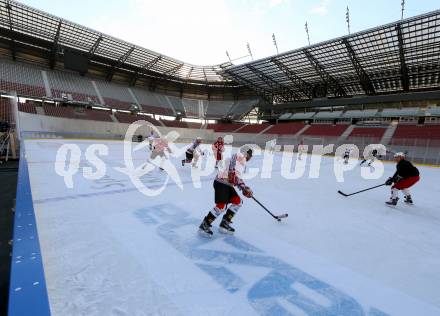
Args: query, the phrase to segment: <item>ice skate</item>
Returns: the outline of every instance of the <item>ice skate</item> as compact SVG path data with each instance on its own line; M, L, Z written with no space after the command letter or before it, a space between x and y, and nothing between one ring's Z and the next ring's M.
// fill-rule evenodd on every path
M213 233L211 229L211 225L204 220L203 220L199 227L199 233L207 237L212 237L213 235Z
M221 233L228 234L232 234L236 231L235 230L230 224L232 224L225 219L223 219L220 224L219 226L219 230Z
M411 205L413 204L413 201L411 195L408 195L404 197L404 202Z
M387 205L393 205L393 206L397 205L397 203L399 199L400 198L390 198L390 200L385 202Z

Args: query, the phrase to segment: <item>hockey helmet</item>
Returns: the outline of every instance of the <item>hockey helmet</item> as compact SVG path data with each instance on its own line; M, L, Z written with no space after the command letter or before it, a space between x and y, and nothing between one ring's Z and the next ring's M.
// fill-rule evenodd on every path
M394 158L401 157L401 158L405 158L405 153L401 152L398 152L394 154Z

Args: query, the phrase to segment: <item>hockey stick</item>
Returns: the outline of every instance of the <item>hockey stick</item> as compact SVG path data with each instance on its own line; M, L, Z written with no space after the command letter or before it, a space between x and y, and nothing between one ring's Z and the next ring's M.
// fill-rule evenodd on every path
M287 213L283 214L276 216L278 215L275 215L271 212L262 204L254 197L252 195L252 199L257 203L267 212L274 218L278 220L280 222L282 218L284 218L288 217L288 215Z
M338 193L346 197L357 194L363 192L370 190L386 185L384 182L383 184L382 184L375 186L362 190L349 194L347 194L339 190L338 189Z

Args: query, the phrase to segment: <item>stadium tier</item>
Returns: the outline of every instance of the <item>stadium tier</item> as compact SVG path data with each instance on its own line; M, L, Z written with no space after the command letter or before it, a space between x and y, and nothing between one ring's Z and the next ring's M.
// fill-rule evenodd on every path
M257 134L262 132L266 129L270 127L271 125L267 123L262 123L264 124L250 124L236 130L237 133L257 133Z
M218 124L208 124L207 128L209 129L213 129L216 132L233 132L238 129L243 127L246 124L240 123L226 124L222 124L220 123Z
M279 123L271 128L264 133L267 134L273 134L288 135L292 135L296 134L302 130L305 126L303 123Z
M161 126L160 122L146 115L139 115L126 113L120 112L116 112L114 115L119 123L132 123L139 120L144 120L149 122L157 126Z
M425 125L421 126L417 125L413 125L399 124L392 138L419 138L436 139L440 139L440 125Z
M188 117L198 118L217 119L226 117L239 118L253 108L260 101L257 99L216 101L191 99L156 93L137 87L131 87L107 82L97 78L88 78L66 71L52 70L24 63L13 62L6 59L0 59L0 90L7 92L15 92L18 96L51 99L56 100L99 105L122 110L129 110L131 106L135 105L143 112L160 115L173 116L179 114Z
M303 135L318 136L341 136L343 132L347 129L349 125L344 124L340 125L322 124L312 124L309 128L304 131Z
M161 120L161 122L164 126L168 127L187 128L196 129L200 129L202 125L203 124L187 122L182 121L170 120Z
M36 110L36 106L32 102L28 102L26 103L19 103L18 105L18 109L19 111L28 113L33 114L37 114Z
M349 136L350 137L368 137L381 138L384 134L387 128L383 127L355 127L351 132Z

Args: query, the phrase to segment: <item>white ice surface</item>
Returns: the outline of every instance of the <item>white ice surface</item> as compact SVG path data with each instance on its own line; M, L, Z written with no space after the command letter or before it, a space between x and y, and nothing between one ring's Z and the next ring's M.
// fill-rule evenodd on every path
M184 185L183 191L171 181L163 193L155 197L146 197L136 190L128 177L113 167L124 167L122 143L113 141L57 140L26 140L25 147L52 315L289 315L440 315L440 204L438 184L440 169L420 166L422 180L412 188L415 205L410 206L400 203L395 207L387 207L383 202L389 198L389 187L384 187L347 198L337 195L337 189L350 192L380 183L394 172L394 164L386 163L384 176L377 180L361 179L359 166L345 174L345 183L336 182L332 166L341 162L332 158L323 158L319 179L285 180L281 175L281 154L276 152L271 179L263 179L259 176L247 181L257 198L275 213L289 213L289 217L281 223L275 221L253 201L247 199L234 220L235 237L226 237L214 230L215 236L210 240L197 235L197 226L213 205L212 174L202 178L202 188L195 188L191 182L191 166L181 167L179 158L173 159ZM54 167L57 149L65 142L78 144L84 153L89 144L100 143L109 146L109 156L100 158L107 164L106 178L88 181L80 172L73 177L74 188L68 189ZM165 174L157 169L142 178L145 185L153 187L164 180ZM147 150L134 152L136 165L143 163L147 154ZM255 156L248 167L261 167L262 156ZM85 167L87 163L83 154L80 166ZM307 155L306 176L311 158Z

